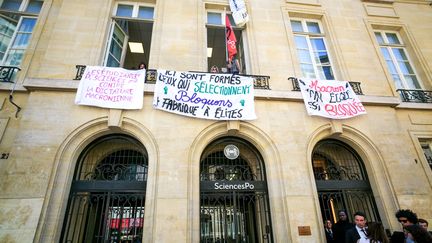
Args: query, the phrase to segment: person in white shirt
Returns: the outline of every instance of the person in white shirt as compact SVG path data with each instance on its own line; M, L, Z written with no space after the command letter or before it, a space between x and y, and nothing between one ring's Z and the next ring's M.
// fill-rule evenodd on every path
M366 240L367 239L366 224L367 223L366 216L363 212L356 212L354 215L354 219L355 227L348 230L345 235L345 243L357 243L358 240L362 239Z

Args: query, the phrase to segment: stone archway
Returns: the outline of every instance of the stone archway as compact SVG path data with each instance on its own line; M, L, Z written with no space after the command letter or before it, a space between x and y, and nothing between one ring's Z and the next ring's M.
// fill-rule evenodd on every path
M200 242L273 242L271 220L266 179L265 166L261 156L257 150L249 143L244 140L233 137L223 137L213 142L204 149L200 165Z
M146 184L148 176L148 156L145 147L132 137L121 134L111 134L97 139L87 146L81 154L75 170L70 193L60 242L110 242L133 241L142 240L143 232L145 205Z
M275 242L291 242L291 234L289 234L289 225L288 204L283 196L284 182L281 167L281 160L277 148L271 138L264 132L257 127L247 122L230 121L228 122L220 122L214 123L202 131L197 137L193 143L189 152L190 170L188 187L190 188L188 198L193 202L189 204L188 225L188 232L190 232L187 239L188 242L198 242L200 239L200 175L200 162L204 151L209 144L218 139L228 136L234 136L247 141L258 150L266 164L266 171L268 190L269 194L275 197L269 197L269 203L273 206L271 207L272 217L271 222L273 226L272 230Z
M79 156L86 146L97 139L106 135L113 134L113 130L108 127L108 121L107 117L101 117L90 121L81 125L68 135L59 147L55 158L49 184L44 202L40 219L40 223L36 231L35 242L59 242L61 234L62 224L66 211L69 194L73 179L74 172ZM154 198L156 197L156 173L159 163L158 148L154 137L151 132L140 123L127 117L123 118L121 129L116 129L116 133L128 135L138 140L146 148L148 156L148 177L146 189L146 209L144 217L144 221L149 222L143 226L144 240L149 242L153 241L154 214L155 208Z
M379 215L384 227L392 230L399 226L393 222L394 212L398 209L398 205L392 183L390 179L386 165L382 156L377 146L369 139L367 135L356 129L350 126L345 125L338 121L333 121L332 123L326 124L319 127L310 135L307 150L307 158L310 163L310 177L314 179L314 173L312 163L312 157L315 146L321 141L327 139L336 139L352 148L361 159L363 163L365 171L367 172L368 178ZM320 212L320 207L318 193L314 195L315 199L317 212ZM324 231L320 232L322 239L325 239ZM319 192L316 186L314 182L315 191ZM321 228L323 227L322 222L320 220Z
M331 220L334 224L338 219L337 214L339 210L345 210L352 223L352 216L355 212L360 211L364 212L369 221L381 221L379 215L366 171L363 162L356 152L348 145L338 140L332 139L326 139L319 142L315 147L312 156L312 165L318 193L320 207L323 220Z

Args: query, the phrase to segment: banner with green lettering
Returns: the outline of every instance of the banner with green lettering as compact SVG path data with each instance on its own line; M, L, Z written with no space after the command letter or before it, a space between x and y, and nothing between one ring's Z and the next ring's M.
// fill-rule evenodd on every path
M251 120L256 119L254 104L254 87L252 78L238 75L217 73L205 73L158 70L156 85L154 95L153 106L158 109L186 116L206 119L221 120Z

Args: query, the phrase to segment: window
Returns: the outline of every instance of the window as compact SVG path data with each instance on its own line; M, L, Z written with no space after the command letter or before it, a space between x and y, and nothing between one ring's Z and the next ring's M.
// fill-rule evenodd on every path
M402 41L397 32L385 31L375 31L374 33L384 59L387 65L388 70L392 77L395 83L397 89L419 89L421 88L419 80L407 54L404 43Z
M426 159L431 169L432 169L432 139L420 139L420 143Z
M294 38L297 52L303 77L308 78L314 78L330 80L334 80L335 78L331 65L331 63L324 36L320 22L313 20L291 20L291 26L294 34Z
M37 20L37 16L42 7L43 1L33 0L28 1L16 0L6 0L1 4L0 17L0 64L8 66L20 66L26 49L30 41L31 36Z
M129 69L137 69L139 64L142 63L148 64L154 16L154 7L143 5L137 3L133 4L127 4L119 3L115 9L110 32L105 58L104 65L111 67L123 67Z
M225 23L226 16L228 16L230 23L233 28L237 41L236 43L237 55L237 59L239 60L240 70L242 74L247 73L245 60L244 47L245 44L243 38L242 34L243 28L236 27L235 23L231 15L226 13L223 11L212 10L207 12L207 63L209 73L212 66L217 66L220 72L228 72L227 67L227 52L225 40Z

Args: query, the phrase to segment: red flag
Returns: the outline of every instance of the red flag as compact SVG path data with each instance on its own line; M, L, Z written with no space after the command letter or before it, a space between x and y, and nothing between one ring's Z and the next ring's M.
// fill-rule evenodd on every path
M230 62L235 54L237 53L236 45L236 41L237 41L235 36L234 31L230 23L228 16L226 14L226 45L228 53L228 58Z

